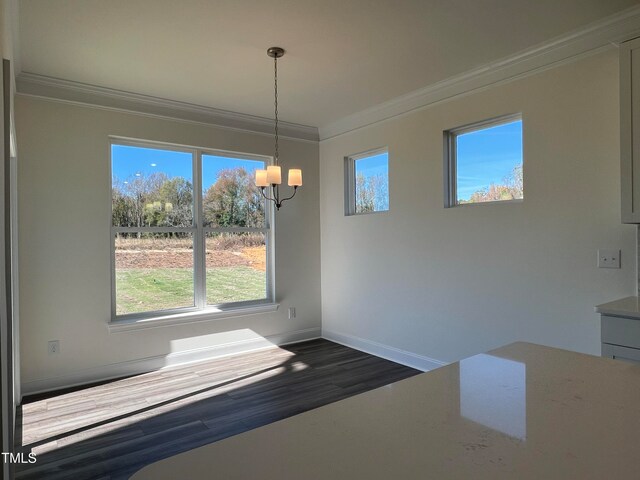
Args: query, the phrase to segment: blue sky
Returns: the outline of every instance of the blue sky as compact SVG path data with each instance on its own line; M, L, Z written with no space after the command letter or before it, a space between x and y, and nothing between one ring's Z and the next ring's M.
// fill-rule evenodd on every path
M456 147L457 159L457 192L458 200L468 200L473 193L488 186L492 183L502 183L504 178L508 176L516 165L522 164L522 120L512 122L481 130L458 135Z
M356 175L360 173L367 177L378 175L388 176L388 154L387 152L356 160L355 164L356 166Z
M165 173L169 177L183 177L193 183L192 170L192 155L189 153L166 150L118 145L112 145L112 175L122 181L133 178L138 174L149 175L155 172ZM202 154L203 164L203 191L215 182L220 171L227 168L243 167L248 171L252 172L259 168L265 168L263 162Z

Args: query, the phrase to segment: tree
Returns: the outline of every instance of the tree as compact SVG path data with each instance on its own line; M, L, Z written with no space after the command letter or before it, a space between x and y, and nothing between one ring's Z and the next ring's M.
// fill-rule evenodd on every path
M163 173L154 173L149 176L142 174L138 174L126 182L124 192L128 198L129 216L129 226L133 227L152 226L156 226L154 218L149 205L153 200L154 193L157 193L163 183L167 181L167 176Z
M513 170L510 176L507 177L506 182L509 188L513 198L523 198L523 165L519 163Z
M264 226L265 219L264 216L264 207L265 201L258 186L257 188L254 183L249 183L249 187L246 193L247 210L246 211L246 227L260 227Z
M356 178L355 203L356 201L356 212L361 213L385 210L388 210L388 182L387 177L380 174L367 176L359 172Z
M192 226L193 187L191 183L182 177L175 177L165 181L158 190L154 203L160 201L161 213L158 217L158 225L164 226L187 227Z
M114 176L112 190L112 216L114 225L126 227L163 226L175 226L186 227L192 225L193 186L189 181L182 177L169 178L165 173L154 173L148 176L140 173L123 181ZM135 233L140 238L141 232Z
M130 219L130 211L129 198L125 195L123 186L126 186L116 177L114 176L112 190L112 217L113 225L118 226L129 226L131 222Z
M491 183L488 187L475 192L470 196L469 200L461 203L474 203L492 201L519 199L523 198L523 166L520 164L514 167L511 173L504 178L502 184Z
M262 226L264 221L264 201L258 188L254 185L252 177L243 167L221 170L215 183L204 193L203 206L205 220L215 226L226 227L232 226L241 227L255 227Z
M154 173L150 175L138 174L122 182L114 176L112 192L112 214L114 225L126 227L188 227L192 225L193 211L193 184L183 177L169 178L165 173ZM254 185L252 177L244 168L223 169L219 174L217 181L204 193L203 206L205 220L213 226L260 227L264 225L264 201L258 187Z
M371 187L370 181L361 173L359 173L356 178L355 196L356 208L356 212L362 212L362 213L374 211L375 205L374 199L375 197L374 191Z

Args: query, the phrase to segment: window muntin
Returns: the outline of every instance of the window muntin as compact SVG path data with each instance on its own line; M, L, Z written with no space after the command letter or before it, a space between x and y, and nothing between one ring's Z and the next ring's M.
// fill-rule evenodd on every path
M386 211L389 210L389 186L388 151L385 147L346 158L346 187L345 192L346 214L351 215Z
M113 141L111 146L112 179L113 289L113 318L152 317L188 311L203 310L211 306L239 306L266 303L272 301L269 208L264 199L256 200L252 179L254 170L266 168L268 157L176 147L157 146L146 142ZM205 201L208 192L214 200L213 204Z
M448 189L446 203L448 207L467 204L519 200L523 199L523 160L522 137L522 119L520 115L512 115L445 132L446 137L445 168L448 178L445 179L445 185Z

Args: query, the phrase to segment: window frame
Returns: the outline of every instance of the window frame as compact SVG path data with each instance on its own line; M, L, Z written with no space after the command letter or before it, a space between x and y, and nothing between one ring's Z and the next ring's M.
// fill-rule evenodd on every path
M387 154L387 168L389 164L389 150L388 146L383 146L358 153L346 156L344 158L345 198L344 202L345 216L353 216L375 214L382 214L390 211L390 185L388 189L388 201L389 205L387 209L367 212L356 212L356 171L355 167L357 161L370 157L382 154ZM390 173L388 173L387 178L388 186L389 182Z
M265 222L263 227L204 227L202 180L202 156L209 155L265 162L264 166L273 164L273 157L265 155L224 150L115 136L110 136L108 144L109 172L109 191L111 195L113 184L113 158L112 154L114 145L174 151L192 154L193 222L192 227L121 227L113 225L112 207L109 208L111 275L111 304L110 327L140 323L146 327L149 323L168 324L228 317L230 313L240 315L273 310L279 308L275 302L274 222L275 218L272 202L265 201ZM190 306L117 315L116 288L116 264L115 243L116 233L131 233L142 232L163 233L180 232L192 234L193 246L194 305ZM266 283L265 299L215 304L207 304L206 291L206 233L242 233L244 232L259 232L265 235L266 265L265 279Z
M444 187L444 204L445 208L449 208L504 203L519 203L523 202L523 198L506 200L499 200L471 203L458 203L457 194L457 154L456 141L457 137L461 135L518 121L522 121L522 138L524 144L524 123L522 113L514 113L491 118L443 131ZM524 164L524 148L522 154L523 166Z

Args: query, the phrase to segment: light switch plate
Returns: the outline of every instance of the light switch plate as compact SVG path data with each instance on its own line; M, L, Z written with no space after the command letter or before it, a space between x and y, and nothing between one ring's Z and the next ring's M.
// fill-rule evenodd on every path
M621 251L619 250L599 249L598 252L598 263L597 261L598 268L613 268L617 269L621 268L621 264L620 260L621 256Z

